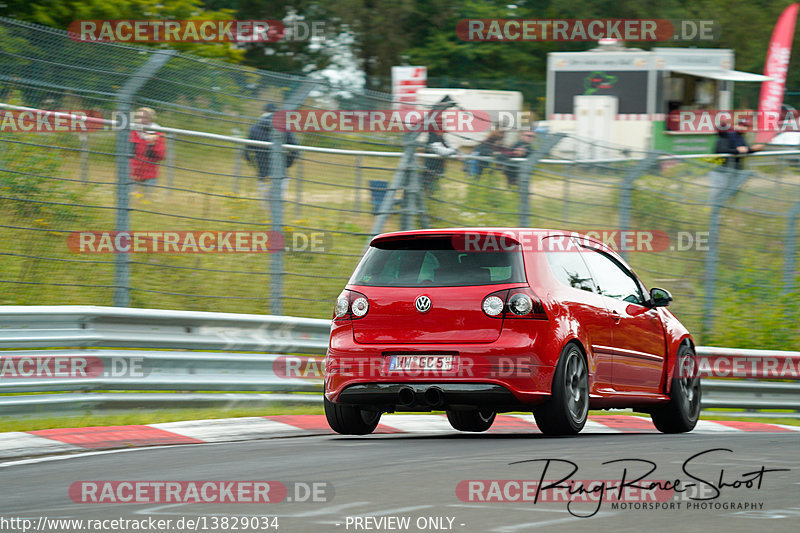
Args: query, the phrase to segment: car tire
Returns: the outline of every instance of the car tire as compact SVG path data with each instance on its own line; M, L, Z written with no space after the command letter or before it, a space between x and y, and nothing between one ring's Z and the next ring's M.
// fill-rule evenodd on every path
M331 402L326 398L323 399L325 413L328 423L332 430L340 434L347 435L364 435L372 433L377 427L381 417L381 412L361 409L357 406L338 404Z
M681 433L691 431L696 425L699 418L701 395L700 379L697 375L697 363L694 351L689 345L683 344L678 351L676 362L676 371L678 375L673 377L670 392L670 401L665 405L651 412L651 417L654 425L661 433Z
M538 427L543 434L551 436L575 435L582 430L587 420L589 403L588 371L585 358L580 347L574 343L568 343L562 351L554 375L550 399L545 403L533 409L533 413Z
M460 431L475 432L483 432L489 429L492 425L497 414L493 411L489 410L473 409L475 410L460 411L448 410L446 412L448 420L453 428Z

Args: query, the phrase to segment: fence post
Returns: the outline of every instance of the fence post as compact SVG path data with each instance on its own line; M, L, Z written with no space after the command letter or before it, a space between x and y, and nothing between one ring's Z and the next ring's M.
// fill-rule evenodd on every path
M284 146L287 136L286 132L278 131L273 127L270 132L270 141L274 144L270 145L270 170L271 182L270 186L271 222L271 230L274 235L283 234L284 219L283 202L283 191L286 178L286 171ZM271 254L270 273L270 291L271 295L270 310L271 315L283 315L282 292L284 254L284 250L280 249ZM281 107L281 111L287 111L295 109L303 103L307 97L320 82L307 80L289 96Z
M787 216L786 231L786 242L783 269L783 294L787 295L793 292L795 288L794 283L797 260L796 243L797 238L796 227L797 220L800 215L800 202L796 202L789 211Z
M167 187L168 185L167 194L170 195L174 184L175 162L175 138L174 134L169 133L165 135L166 151L166 161Z
M362 182L363 178L362 173L362 155L358 154L356 157L355 179L354 202L356 212L361 211Z
M285 156L283 145L286 135L272 127L269 140L273 143L270 147L270 156L269 160L271 181L270 188L271 230L273 236L283 233L283 185L285 177ZM270 307L271 315L282 315L282 309L283 250L279 250L271 254L270 275L270 292L272 296Z
M646 156L631 167L628 170L623 177L621 186L619 210L619 228L621 231L630 230L632 217L631 213L632 209L632 196L635 181L653 167L657 161L658 153L654 152L648 152ZM621 247L619 254L627 260L627 251Z
M79 137L81 149L80 158L80 167L81 179L84 183L88 180L89 168L89 135L86 133L79 133Z
M417 227L429 228L429 222L426 202L424 201L420 171L423 167L418 164L418 158L412 157L409 172L409 186L413 200L413 210L412 215L417 221Z
M403 186L403 207L401 223L401 229L406 230L417 229L421 224L424 228L428 226L427 216L424 213L424 203L422 200L421 188L418 171L417 158L413 156L410 160L410 165L406 168Z
M529 190L530 178L536 165L555 147L566 134L562 133L549 134L544 134L541 143L540 141L527 159L520 163L518 167L519 183L518 182L520 196L519 201L519 226L524 227L529 226L530 205L529 202L530 191Z
M296 158L295 171L295 211L294 209L296 219L300 218L302 214L302 195L304 174L303 169L303 155L302 153Z
M366 246L368 246L371 237L382 232L384 226L389 216L392 212L396 192L405 186L408 175L407 170L414 164L414 160L416 156L416 139L419 133L415 132L409 132L404 137L403 143L404 147L404 152L401 158L390 187L388 188L379 208L371 231L371 235L367 241Z
M701 338L706 342L714 324L715 297L719 251L719 233L721 214L726 202L735 195L751 175L748 171L733 169L724 165L720 170L725 179L723 185L714 197L709 223L709 232L708 249L706 256L704 278L705 295L703 321L701 332Z
M132 148L129 139L131 128L131 110L134 96L138 91L178 51L175 50L156 50L145 63L132 75L128 78L116 96L116 109L119 116L123 117L125 127L118 130L116 141L117 178L117 198L115 230L119 232L126 232L130 230L129 209L129 194L130 182L128 172ZM129 254L117 252L115 256L115 266L113 306L128 307L130 303L130 261Z
M246 149L246 145L242 144L237 144L234 150L233 189L233 193L238 196L240 183L242 175L242 160L244 156L244 152ZM238 138L242 138L242 131L235 127L231 129L231 135Z

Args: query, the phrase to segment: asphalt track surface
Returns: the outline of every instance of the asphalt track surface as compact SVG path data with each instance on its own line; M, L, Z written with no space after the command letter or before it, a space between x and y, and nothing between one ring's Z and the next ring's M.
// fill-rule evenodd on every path
M648 433L584 434L570 438L550 438L537 434L385 434L355 437L333 435L279 438L231 443L169 446L29 459L0 464L0 527L0 531L23 531L5 518L30 518L36 526L40 517L82 519L172 519L171 527L149 531L194 531L174 525L181 518L207 517L197 531L268 531L291 532L409 531L518 532L527 531L799 531L800 525L800 434L796 433L740 433L665 435ZM670 498L680 509L612 509L612 502L587 502L567 508L566 502L498 502L462 501L455 489L464 480L539 480L545 463L536 459L572 461L579 470L570 479L618 481L627 465L631 477L645 467L638 459L653 461L657 469L645 479L693 481L683 469L701 481L685 495L710 496L722 475L723 482L732 485L750 479L753 483L721 488L717 498L704 502L712 508L688 508L683 495ZM269 503L89 504L72 502L68 492L71 483L87 480L279 480L292 489L292 482L325 482L327 496L318 501ZM219 527L213 528L210 519L276 516L279 529ZM133 529L90 528L39 528L44 531L121 531ZM566 473L567 463L552 461L545 479L555 479L552 473ZM760 489L754 481L762 466L766 469L789 469L760 474ZM756 509L730 509L731 503L748 504ZM378 522L387 517L408 522ZM624 463L602 463L625 458ZM573 515L594 513L585 519Z

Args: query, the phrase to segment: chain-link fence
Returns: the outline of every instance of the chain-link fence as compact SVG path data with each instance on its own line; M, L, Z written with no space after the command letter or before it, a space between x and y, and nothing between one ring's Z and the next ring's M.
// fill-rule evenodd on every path
M143 107L153 108L167 143L154 180L137 182L132 174L131 124L87 133L0 130L0 304L87 304L262 313L326 317L372 234L401 228L463 226L527 226L591 232L617 245L648 286L664 286L676 295L672 309L705 344L800 348L796 279L800 180L796 156L748 158L746 170L732 169L708 158L676 158L603 146L607 160L582 161L556 156L590 141L541 133L523 158L448 158L440 175L425 163L435 157L422 152L424 135L379 133L300 133L293 147L288 136L273 135L268 142L246 144L243 139L270 102L282 109L387 109L392 98L382 93L349 91L317 80L260 71L175 53L170 50L72 41L64 32L0 18L0 99L6 111L24 108L86 110L108 118ZM202 243L187 243L187 234L201 240L204 232L268 233L271 254L234 245L235 253L202 253ZM148 252L120 253L120 241L104 249L101 232L151 234ZM255 165L260 150L289 157L269 157L269 175L287 178L260 180ZM168 232L181 238L168 254L151 247Z

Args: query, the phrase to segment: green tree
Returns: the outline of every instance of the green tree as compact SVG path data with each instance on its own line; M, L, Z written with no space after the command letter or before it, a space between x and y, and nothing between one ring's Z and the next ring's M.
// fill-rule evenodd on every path
M197 20L229 20L234 18L234 11L230 9L206 9L202 0L69 0L35 0L31 2L26 0L7 0L5 9L0 11L1 15L66 30L71 22L79 20L126 20L141 19L180 20L186 19ZM205 57L220 59L233 62L241 62L245 52L239 47L226 43L170 43L169 46L181 51ZM152 46L163 47L167 44L154 43Z

